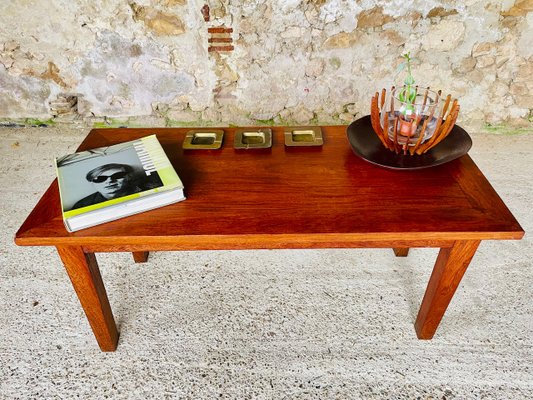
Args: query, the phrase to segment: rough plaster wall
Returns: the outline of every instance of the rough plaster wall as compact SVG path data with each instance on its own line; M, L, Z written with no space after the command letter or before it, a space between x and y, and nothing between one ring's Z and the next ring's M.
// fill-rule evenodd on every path
M368 112L371 93L394 83L396 67L403 52L410 51L420 61L413 71L417 82L440 88L458 98L462 107L459 120L463 126L478 127L485 123L529 127L533 105L533 0L484 1L426 0L395 1L373 0L303 0L249 1L149 0L67 1L3 0L0 24L0 119L27 118L93 121L103 117L141 117L154 124L178 124L183 122L252 124L266 121L276 123L348 122ZM231 51L209 51L210 27L231 27ZM76 95L79 104L70 110L65 99ZM202 9L207 3L210 21L204 21Z

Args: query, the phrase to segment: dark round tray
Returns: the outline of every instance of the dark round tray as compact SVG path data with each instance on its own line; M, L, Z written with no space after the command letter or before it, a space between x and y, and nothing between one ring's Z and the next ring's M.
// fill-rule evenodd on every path
M432 167L446 163L460 157L468 152L472 145L472 140L465 130L460 127L455 125L448 135L444 140L424 154L420 155L412 155L397 154L384 147L371 126L370 116L368 115L357 120L350 124L347 130L348 139L353 150L356 155L373 164L390 169L401 170L411 170Z

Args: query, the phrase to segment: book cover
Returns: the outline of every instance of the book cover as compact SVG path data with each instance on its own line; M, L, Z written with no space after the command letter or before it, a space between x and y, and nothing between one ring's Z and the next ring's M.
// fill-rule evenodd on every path
M183 192L183 185L155 135L151 135L132 141L70 154L56 159L56 164L63 217L67 230L74 231L185 199Z

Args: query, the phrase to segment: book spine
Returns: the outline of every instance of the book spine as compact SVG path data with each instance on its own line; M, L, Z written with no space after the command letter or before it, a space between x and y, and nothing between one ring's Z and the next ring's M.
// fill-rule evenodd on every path
M144 170L147 176L151 175L152 173L157 172L162 181L165 186L181 186L182 184L167 156L155 135L151 135L134 142L133 145L138 155Z
M58 187L60 200L60 204L62 217L65 227L66 228L68 232L73 232L72 231L67 221L67 217L64 210L65 209L63 195L62 196L63 191L62 186L63 188L62 176L59 171L58 160L57 158L54 158L54 162L56 173L58 183Z
M134 142L133 145L137 153L147 177L148 176L157 171L159 165L162 167L165 163L166 155L155 146L153 145L152 141L145 141L141 140ZM149 152L147 148L147 144L151 151Z

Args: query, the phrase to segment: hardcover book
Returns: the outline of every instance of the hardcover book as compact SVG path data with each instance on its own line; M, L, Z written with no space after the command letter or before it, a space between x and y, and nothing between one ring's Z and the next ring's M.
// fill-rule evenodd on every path
M71 232L184 200L183 184L154 134L136 140L67 155L56 159L56 165L63 217L67 230Z

